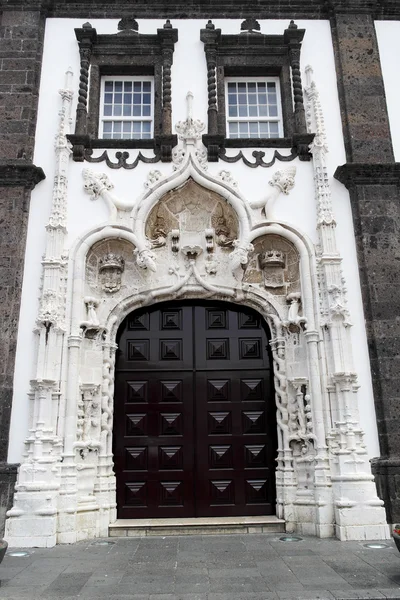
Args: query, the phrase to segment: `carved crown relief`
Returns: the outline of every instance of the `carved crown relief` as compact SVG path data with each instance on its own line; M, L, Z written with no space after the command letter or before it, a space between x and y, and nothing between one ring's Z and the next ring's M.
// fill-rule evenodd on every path
M92 247L88 254L86 264L86 282L92 290L109 295L115 294L120 290L122 286L131 285L132 280L137 281L141 279L132 251L132 245L127 241L115 239L109 239L100 241Z
M277 235L268 235L256 239L253 243L254 247L254 251L248 265L244 275L244 282L263 285L270 293L279 296L286 296L300 292L300 283L299 256L294 246L287 240Z
M189 179L184 185L166 194L162 199L150 212L146 225L146 237L151 241L153 248L159 247L166 244L168 234L179 230L181 242L185 243L185 238L190 241L203 242L205 231L210 229L214 230L216 244L222 247L232 247L234 240L238 237L239 231L238 219L232 207L220 196L216 193L206 189Z

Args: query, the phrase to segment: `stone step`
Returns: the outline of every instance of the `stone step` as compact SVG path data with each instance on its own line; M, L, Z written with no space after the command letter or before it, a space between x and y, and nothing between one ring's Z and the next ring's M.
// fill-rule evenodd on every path
M189 535L213 535L259 533L280 533L285 531L285 521L274 516L247 516L245 517L210 517L194 518L172 519L121 519L110 525L109 532L109 537L135 537L158 536Z

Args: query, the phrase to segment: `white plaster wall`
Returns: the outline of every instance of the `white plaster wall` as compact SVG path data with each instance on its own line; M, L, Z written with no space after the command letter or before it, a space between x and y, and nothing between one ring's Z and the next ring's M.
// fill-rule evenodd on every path
M376 21L375 25L385 90L389 121L394 153L395 161L400 161L400 113L398 108L400 91L400 84L398 70L398 58L400 54L400 21Z
M53 139L57 130L60 101L58 90L64 86L64 73L70 65L74 73L74 91L78 89L79 67L79 55L73 27L81 27L84 19L48 19L46 26L34 163L44 169L47 179L38 185L33 192L30 212L21 315L16 361L15 383L9 452L9 461L20 462L27 429L28 397L29 380L34 376L35 338L32 332L37 312L41 270L40 262L45 248L45 226L50 211L54 165ZM338 224L337 231L338 246L343 258L343 271L347 281L349 306L354 326L352 332L354 343L355 367L360 376L361 423L366 432L366 440L370 455L375 456L379 454L367 349L349 198L346 188L332 178L337 166L345 162L333 53L329 21L297 21L298 26L306 29L302 53L302 70L308 64L312 65L324 112L329 146L328 167L332 185L333 205ZM104 164L75 163L71 161L69 182L68 217L68 246L72 247L78 235L107 219L107 212L102 200L92 201L83 191L82 168L89 166L94 170L107 173L115 185L115 193L122 198L138 197L143 192L143 185L149 170L157 169L164 173L170 173L173 165L162 163L146 165L142 163L134 170L111 170ZM186 118L186 94L189 89L194 93L194 117L207 122L207 82L204 49L198 33L205 26L206 20L176 20L171 24L179 29L179 41L176 45L172 73L172 93L173 123ZM295 187L288 196L280 196L276 212L278 217L298 228L316 242L317 236L312 163L295 161L297 171ZM215 174L223 169L231 171L246 199L253 200L265 195L265 189L273 172L290 164L277 161L273 167L250 169L241 162L230 164L221 161L207 165L209 172ZM261 21L261 33L282 33L289 23L283 20ZM116 33L118 20L97 20L89 20L99 33ZM214 20L215 26L221 28L224 33L238 33L241 20ZM160 20L139 20L140 33L153 33L165 23ZM265 149L265 161L272 159L273 149ZM133 149L130 153L130 162L137 154ZM251 160L251 148L244 151ZM238 152L231 148L227 154L234 155ZM143 154L152 155L151 151L142 151ZM281 154L289 154L289 150L282 150ZM76 95L73 109L75 113Z

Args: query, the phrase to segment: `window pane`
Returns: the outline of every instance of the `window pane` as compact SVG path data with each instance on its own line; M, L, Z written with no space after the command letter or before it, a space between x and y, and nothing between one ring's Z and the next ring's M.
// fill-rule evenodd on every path
M246 86L247 86L246 82L238 82L237 85L239 92L245 92L246 90Z
M146 92L151 92L151 82L143 82L143 91Z
M114 96L114 103L121 104L122 104L122 93L115 93Z
M238 123L229 123L229 129L230 133L238 133Z
M275 82L268 82L267 84L268 92L274 91L276 90L276 86Z
M110 105L104 105L104 110L103 112L104 116L111 116L112 114L112 106Z
M106 139L111 139L111 133L103 133L103 138Z
M228 104L231 105L236 105L237 103L237 95L235 94L228 94Z
M229 116L232 117L237 117L237 106L229 106Z
M139 105L135 105L131 108L133 108L133 116L141 116L141 106Z
M234 82L229 82L228 85L228 93L235 92L237 88L236 87L236 83Z
M270 124L263 122L262 121L259 125L260 131L260 137L268 137L269 135L269 129L268 125Z
M254 117L258 116L258 111L257 106L249 106L249 116Z
M256 83L254 82L249 82L248 85L248 90L249 94L250 92L255 93L256 91Z
M265 117L268 116L268 109L266 105L260 105L259 108L259 116Z
M258 88L258 92L265 92L266 88L266 84L263 82L258 82L257 86Z
M111 104L113 100L113 95L110 93L106 93L104 97L104 102L108 104Z
M248 123L246 122L242 123L239 123L239 132L241 136L247 137L248 135Z
M247 104L247 98L245 94L239 94L238 96L239 104Z
M105 122L103 125L103 131L111 133L112 129L112 123L110 122Z
M143 104L150 104L151 102L151 95L149 94L143 94Z
M273 133L278 133L279 129L278 127L278 123L271 123L269 124L270 132Z
M267 104L267 95L265 94L260 94L259 92L258 96L258 100L259 104Z
M150 132L151 130L151 123L149 122L143 122L142 125L143 125L142 129L143 127L143 132Z
M123 82L119 81L115 81L114 84L115 93L116 92L122 92L122 90Z
M248 115L248 110L247 106L239 106L239 117L247 117Z
M114 121L114 132L121 132L121 130L122 122L118 121Z
M142 82L134 82L134 91L137 92L141 92L142 88Z
M271 104L276 104L277 100L276 99L276 94L273 94L269 93L268 96L268 103Z
M106 81L105 84L105 91L107 92L111 91L112 93L113 89L113 82L111 81Z
M127 92L131 92L132 90L132 82L126 81L124 84L124 91Z
M142 139L151 139L151 135L148 133L143 133L142 135Z
M269 110L269 115L272 116L278 116L277 106L275 105L270 105Z
M131 130L131 122L125 122L121 125L123 125L123 131L124 133L132 131Z
M132 111L132 107L129 105L124 105L123 108L123 115L124 117L131 116Z
M122 114L122 105L118 104L119 105L114 105L114 116L121 116Z
M132 102L132 94L126 93L124 93L123 100L124 104L131 104Z
M151 106L149 105L145 105L144 107L143 105L143 110L142 112L143 116L150 116L151 114Z
M249 94L248 97L248 102L253 105L257 104L257 95L255 94Z
M134 122L133 125L133 132L141 132L141 123L139 122Z

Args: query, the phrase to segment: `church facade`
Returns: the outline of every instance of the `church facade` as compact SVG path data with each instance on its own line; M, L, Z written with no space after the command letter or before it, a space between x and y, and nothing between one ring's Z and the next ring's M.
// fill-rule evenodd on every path
M105 536L123 520L231 517L277 517L288 531L347 540L384 539L390 535L390 525L400 518L396 484L400 450L397 430L399 202L400 121L397 115L396 40L400 31L400 10L389 2L280 3L279 9L266 2L255 12L248 2L217 7L139 5L133 15L125 4L21 4L15 0L6 4L2 12L3 136L0 182L2 189L3 319L2 456L0 479L5 538L11 546L48 546Z

